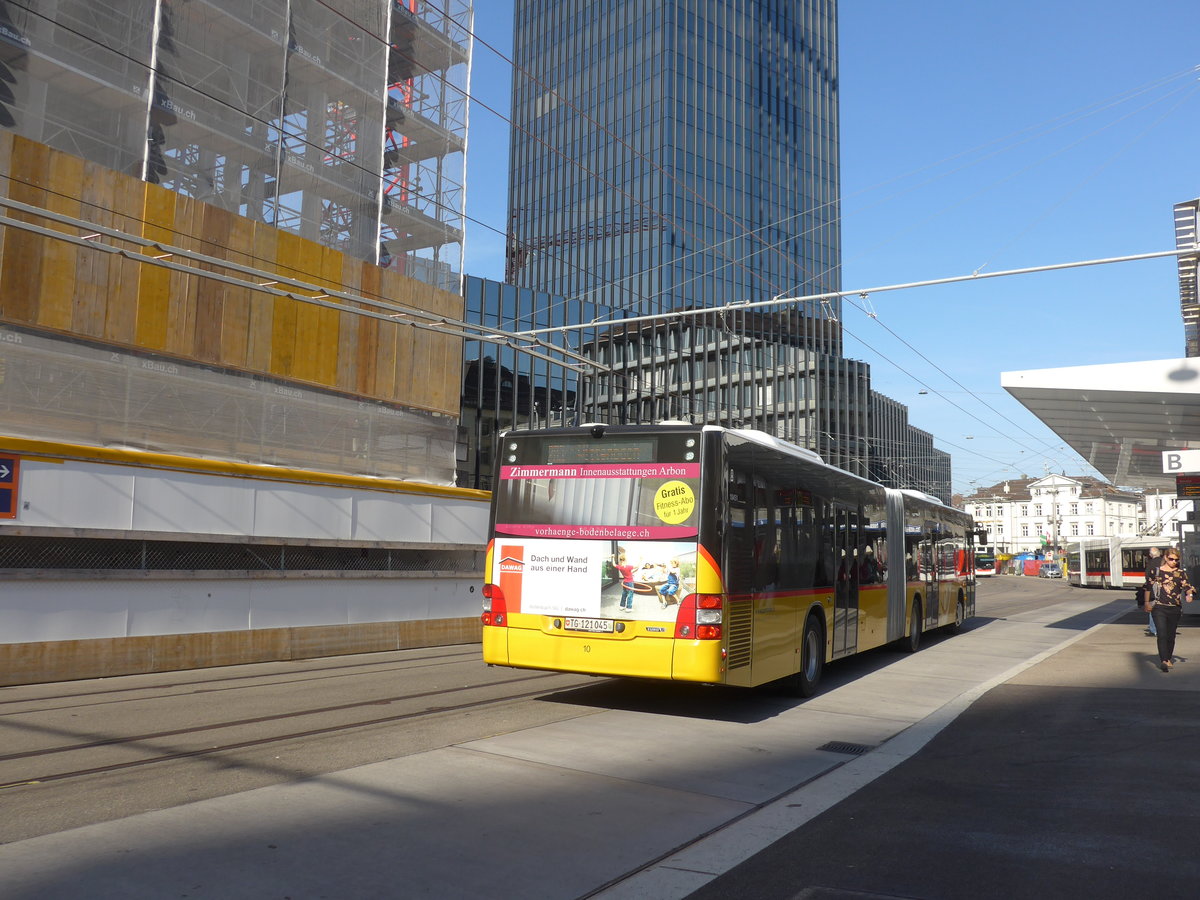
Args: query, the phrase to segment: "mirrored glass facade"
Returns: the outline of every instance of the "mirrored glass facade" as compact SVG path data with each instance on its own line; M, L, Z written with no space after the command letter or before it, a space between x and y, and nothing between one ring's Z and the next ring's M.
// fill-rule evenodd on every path
M735 4L704 0L638 0L618 7L571 0L516 0L508 282L555 296L585 300L604 310L606 320L661 314L663 319L608 327L582 347L599 365L599 375L581 404L591 419L627 422L679 419L755 427L814 449L832 462L865 474L866 368L841 357L840 299L829 297L760 310L696 312L733 303L836 291L839 286L836 6L833 0L766 0Z
M838 289L839 273L836 6L834 0L639 0L617 5L578 0L516 0L515 64L510 192L511 233L506 281L639 314ZM804 313L823 326L839 354L838 301L810 304Z

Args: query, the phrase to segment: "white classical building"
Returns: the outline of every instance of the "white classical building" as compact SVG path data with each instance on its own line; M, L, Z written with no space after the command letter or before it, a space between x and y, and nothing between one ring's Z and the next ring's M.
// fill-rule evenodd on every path
M1153 505L1148 515L1141 493L1118 489L1093 477L1050 474L1040 478L1013 479L981 489L964 499L964 509L975 517L978 528L988 531L988 542L1000 553L1018 553L1056 547L1063 548L1082 537L1097 536L1133 537L1145 534L1177 534L1175 523L1180 514L1174 495L1156 494L1148 499ZM1152 522L1156 531L1146 530Z
M1143 525L1140 533L1146 536L1162 537L1165 543L1178 544L1181 539L1181 527L1189 521L1189 514L1194 510L1194 500L1181 498L1173 491L1164 491L1156 489L1147 489L1143 496Z

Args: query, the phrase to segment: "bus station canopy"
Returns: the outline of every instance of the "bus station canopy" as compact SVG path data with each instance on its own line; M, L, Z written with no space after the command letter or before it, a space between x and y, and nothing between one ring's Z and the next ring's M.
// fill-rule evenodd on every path
M1163 451L1200 448L1200 358L1175 359L1007 372L1001 373L1001 386L1115 485L1175 491L1175 475L1163 473L1162 457Z

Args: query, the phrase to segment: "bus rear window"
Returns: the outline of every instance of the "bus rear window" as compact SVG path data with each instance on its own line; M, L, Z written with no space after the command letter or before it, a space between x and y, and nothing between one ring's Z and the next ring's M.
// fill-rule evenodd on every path
M585 435L570 439L506 438L499 478L494 493L495 531L499 534L587 538L676 538L697 534L700 481L699 440L696 434L635 440L596 440ZM669 452L662 453L664 442Z

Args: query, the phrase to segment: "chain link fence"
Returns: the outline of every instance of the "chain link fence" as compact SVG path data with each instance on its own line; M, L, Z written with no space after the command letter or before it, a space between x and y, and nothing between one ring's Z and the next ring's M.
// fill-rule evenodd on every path
M359 547L192 541L25 536L0 536L0 573L52 575L56 573L101 572L140 574L152 572L191 573L235 572L283 574L305 572L368 572L417 574L454 573L459 574L482 573L484 550L471 547Z

